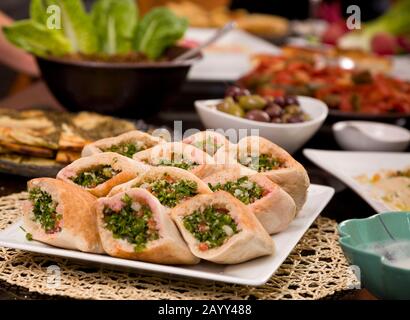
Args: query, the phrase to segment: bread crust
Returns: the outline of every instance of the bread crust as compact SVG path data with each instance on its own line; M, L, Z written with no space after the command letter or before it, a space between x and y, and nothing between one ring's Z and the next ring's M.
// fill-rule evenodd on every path
M230 142L226 138L225 136L215 131L209 130L205 130L207 131L202 131L192 135L181 141L186 144L192 145L207 153L211 156L213 156L219 148L229 146ZM209 145L207 151L205 146L202 143L204 141L208 142L208 140L209 140L218 146L220 147L215 150L210 150ZM201 143L203 145L202 146L198 146L197 143Z
M57 175L57 179L62 180L68 183L79 186L72 181L73 177L82 172L96 166L105 165L110 165L115 170L120 170L121 172L105 182L93 188L80 187L98 197L102 197L108 194L113 187L128 181L146 172L150 168L148 166L116 153L110 152L105 152L82 158L75 161L61 170Z
M179 168L171 167L153 167L148 171L142 175L123 184L117 186L113 188L110 192L108 196L112 196L121 192L129 190L135 188L136 185L140 185L148 182L152 182L160 179L167 176L176 181L183 180L194 181L197 185L197 190L198 194L213 193L206 183L193 174L185 170Z
M277 158L283 163L283 167L261 173L283 188L295 201L298 213L300 211L307 199L307 191L310 184L309 177L304 167L298 162L288 153L283 149L266 139L254 136L250 136L240 140L237 145L233 145L228 149L220 149L214 156L216 163L237 163L238 154L244 154L248 152L255 152L258 154L267 154ZM247 170L251 170L255 173L257 172L244 166Z
M140 188L135 188L117 194L112 197L107 197L98 199L95 206L98 228L103 247L108 254L114 257L129 259L161 264L197 264L200 260L191 253L165 209L156 198L151 195L148 191ZM114 239L111 231L105 228L104 215L103 210L106 205L116 206L125 194L132 198L133 202L148 205L152 212L157 225L160 238L149 242L144 250L140 252L136 252L131 244L121 239Z
M114 145L121 143L128 142L138 142L145 146L144 150L166 142L164 139L150 135L150 134L137 130L133 130L115 137L106 138L96 141L85 146L82 151L81 156L85 157L96 154L103 153L105 149L109 148Z
M258 219L267 232L270 234L278 233L286 229L296 216L296 206L294 201L291 196L284 191L281 187L262 174L258 173L251 175L242 174L242 166L238 164L225 167L223 169L212 174L202 180L206 183L214 186L218 183L224 184L230 181L236 181L242 177L247 176L251 182L255 183L259 186L263 188L264 193L263 197L248 205L247 206L250 210Z
M149 149L136 153L133 157L133 159L147 164L155 166L159 166L159 162L162 160L171 160L173 154L178 154L183 160L187 160L199 164L214 164L214 159L210 155L195 147L191 145L180 142L169 142L167 143L161 144ZM187 171L189 171L195 174L197 170L198 166L197 166Z
M224 191L219 191L212 194L206 194L198 195L183 203L171 210L171 215L178 228L193 254L202 259L222 264L234 264L244 262L260 256L269 255L274 253L274 244L272 239L268 234L255 216L250 212L249 208L230 194ZM199 241L184 227L183 218L196 210L202 210L209 206L213 206L226 208L237 224L240 232L231 236L226 242L219 247L204 251L198 250Z
M50 178L39 178L28 181L28 190L35 188L39 188L51 195L52 199L58 203L56 209L58 214L63 215L60 223L61 231L52 234L48 234L44 231L39 223L34 221L33 206L30 200L25 201L22 205L24 227L26 231L32 234L33 239L58 247L79 250L84 252L97 253L104 253L97 229L97 225L96 216L94 211L95 197L86 191L74 185L58 180Z

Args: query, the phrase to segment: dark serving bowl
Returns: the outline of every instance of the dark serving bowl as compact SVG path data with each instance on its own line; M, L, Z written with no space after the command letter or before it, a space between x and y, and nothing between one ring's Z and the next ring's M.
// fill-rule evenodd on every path
M167 61L155 62L110 62L73 60L50 57L46 58L36 57L44 80L52 93L61 104L70 111L87 110L107 114L112 114L134 118L139 118L155 114L159 111L162 106L171 104L182 86L193 63L201 59L201 54L192 59L180 62ZM172 54L176 54L177 50L174 50Z

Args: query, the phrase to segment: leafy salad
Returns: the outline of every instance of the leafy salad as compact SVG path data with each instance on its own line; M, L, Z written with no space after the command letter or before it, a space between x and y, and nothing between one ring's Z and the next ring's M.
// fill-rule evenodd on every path
M139 20L139 10L134 0L96 0L89 13L81 0L32 0L30 8L30 19L19 21L10 26L3 27L3 33L10 42L26 51L38 56L66 56L78 54L88 56L111 56L138 53L151 60L157 60L163 55L166 49L176 44L178 40L182 38L188 26L187 20L178 17L165 7L154 8Z

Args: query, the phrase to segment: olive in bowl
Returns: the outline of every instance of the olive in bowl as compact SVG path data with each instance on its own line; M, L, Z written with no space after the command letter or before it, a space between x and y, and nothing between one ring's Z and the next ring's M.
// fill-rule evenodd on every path
M262 109L255 109L247 111L240 107L237 101L230 97L230 106L237 114L233 114L220 109L221 105L225 103L227 99L221 100L204 100L195 102L196 109L204 126L209 129L235 130L237 135L244 134L238 130L247 130L246 134L257 134L279 145L291 153L295 152L317 132L327 117L328 109L326 105L321 101L310 97L298 96L297 99L300 109L308 120L300 121L300 119L293 118L286 112L294 112L285 108L276 106L275 104L269 103ZM243 114L243 116L236 115ZM259 133L255 132L257 129Z
M226 98L216 107L221 111L235 116L242 117L250 120L263 122L282 123L297 123L304 122L309 120L309 115L304 112L301 108L297 97L291 96L282 96L274 98L261 96L252 94L246 89L234 86L230 86L226 91Z

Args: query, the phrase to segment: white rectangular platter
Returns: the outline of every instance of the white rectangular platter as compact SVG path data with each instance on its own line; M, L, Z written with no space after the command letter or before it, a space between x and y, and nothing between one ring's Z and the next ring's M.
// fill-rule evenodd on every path
M392 211L387 205L371 196L371 188L358 182L356 178L361 175L366 175L371 176L381 170L400 170L410 165L410 153L378 152L361 152L339 151L333 151L309 149L305 149L303 152L306 157L320 167L332 174L350 187L358 194L371 206L378 212Z
M241 76L248 72L252 67L251 60L251 56L257 53L276 54L280 54L280 49L272 44L246 32L236 29L227 34L210 47L202 51L204 59L194 64L188 75L188 80L203 81L236 81ZM210 38L217 29L195 28L190 28L185 35L185 40L201 43Z
M261 285L267 282L273 274L280 266L313 222L330 200L334 194L334 190L329 187L317 185L311 185L309 189L308 198L306 203L302 210L286 231L273 236L276 247L276 251L274 255L260 258L236 265L220 265L203 262L194 266L176 266L162 265L115 258L105 255L92 254L52 247L36 241L26 241L25 234L21 229L21 221L17 222L0 233L0 247L6 247L44 254L52 256L57 256L117 267L164 273L175 275L247 285Z

